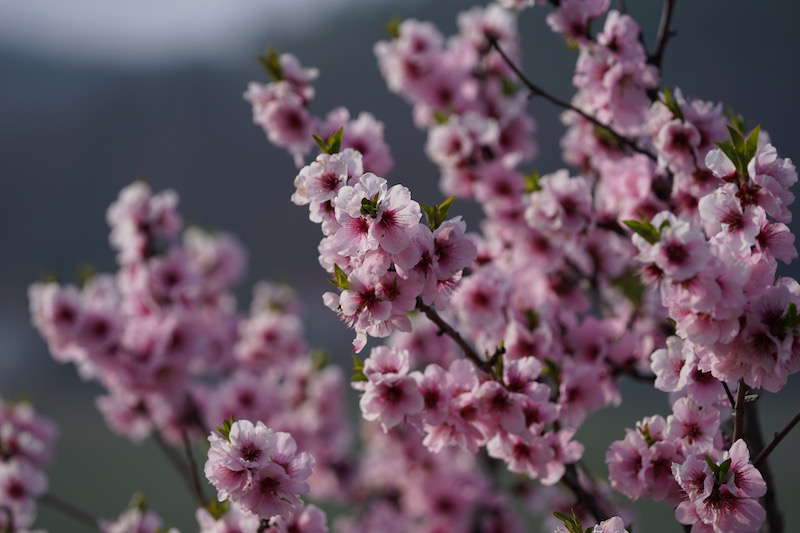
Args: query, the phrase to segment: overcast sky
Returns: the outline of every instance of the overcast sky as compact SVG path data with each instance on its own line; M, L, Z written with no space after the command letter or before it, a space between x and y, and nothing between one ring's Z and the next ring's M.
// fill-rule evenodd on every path
M173 59L177 56L224 57L237 52L253 38L256 31L286 32L308 30L334 12L348 6L351 0L0 0L0 47L4 44L93 59L111 59L134 62Z

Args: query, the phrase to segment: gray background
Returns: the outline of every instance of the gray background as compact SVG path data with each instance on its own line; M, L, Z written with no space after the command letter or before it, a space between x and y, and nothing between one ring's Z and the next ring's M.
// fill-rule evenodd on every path
M250 250L250 275L240 289L243 303L255 279L288 281L302 293L310 340L348 361L350 335L320 303L325 278L317 265L318 228L307 220L307 211L288 203L295 171L288 155L270 146L261 131L251 124L250 110L240 96L248 80L265 78L254 58L269 44L296 54L304 64L321 68L314 108L320 115L336 105L347 105L353 113L368 109L385 122L396 165L388 179L411 186L417 199L429 202L439 198L436 169L423 154L425 135L413 127L409 106L386 90L372 54L372 44L383 37L383 23L394 15L435 21L447 35L455 30L455 13L477 3L452 0L410 1L238 0L234 2L193 1L9 0L0 3L0 240L4 252L0 268L0 392L6 398L27 397L62 426L58 455L49 473L53 492L107 517L118 515L134 491L141 489L169 523L187 532L195 530L191 501L152 443L136 446L109 433L93 405L98 387L80 382L73 368L55 364L29 323L26 295L27 285L49 271L68 278L79 264L88 263L104 271L114 268L104 218L106 207L132 178L146 176L155 188L177 188L186 221L236 233ZM797 156L798 32L795 2L680 1L674 22L679 34L670 44L665 63L665 83L706 99L724 101L771 133L782 156ZM569 96L575 55L544 25L545 8L536 8L521 17L526 73L556 94ZM601 473L606 446L641 416L669 411L665 394L626 382L623 407L596 413L581 431L589 461ZM794 459L800 436L792 435L773 457L790 532L800 528L796 493L800 469ZM560 167L558 111L539 100L530 104L539 124L540 155L535 166L545 172ZM768 432L782 424L798 406L800 395L795 377L779 398L766 394L761 403ZM680 531L666 505L642 505L637 530L652 533ZM648 44L652 45L660 2L628 0L629 8L643 24ZM84 529L43 508L38 525L55 533ZM478 219L476 207L462 203L455 207L474 227Z

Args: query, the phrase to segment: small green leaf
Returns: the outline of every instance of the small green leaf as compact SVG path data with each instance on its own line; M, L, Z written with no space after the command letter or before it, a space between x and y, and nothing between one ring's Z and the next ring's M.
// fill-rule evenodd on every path
M536 170L532 170L530 173L524 176L525 184L525 188L526 192L531 193L537 192L541 190L540 180L541 178L540 174Z
M137 492L133 494L128 505L128 509L137 509L143 512L147 511L148 507L144 494L140 492Z
M280 60L280 56L276 49L271 47L267 50L266 54L257 56L259 61L262 66L272 78L275 81L280 81L284 79Z
M438 229L448 216L449 209L454 200L454 197L449 197L437 205L419 204L426 217L428 227L432 230Z
M571 516L563 513L558 512L554 512L553 515L557 518L563 523L565 528L568 533L584 533L582 525L575 514L573 509Z
M211 499L204 507L215 520L219 520L229 511L230 507L230 503L227 499L219 503L216 499Z
M389 19L384 26L386 32L390 39L394 40L400 37L400 27L404 20L399 17L395 16Z
M92 266L88 264L79 265L76 271L76 277L81 287L85 287L97 274L96 269Z
M351 382L364 382L368 380L364 372L364 366L362 361L355 354L352 357L354 373L351 377Z
M524 311L527 327L531 331L535 330L540 324L540 319L539 315L534 309L528 309Z
M320 371L327 367L330 362L330 358L327 352L323 350L315 350L310 354L312 369L315 371Z
M361 202L360 212L362 216L369 216L373 218L377 216L379 208L378 202L367 198L363 198Z
M740 131L746 131L745 122L743 116L737 113L730 107L726 107L724 110L724 114L728 120L730 125L736 129Z
M636 426L645 441L648 447L652 446L657 441L653 437L650 431L648 424L644 424Z
M504 346L501 342L501 345L497 349L495 353L494 362L492 369L495 378L501 381L503 380L504 368L504 359L503 355L506 351Z
M437 124L446 124L449 120L449 113L438 110L434 110L432 116Z
M221 436L227 440L230 440L230 437L229 437L232 426L237 420L234 418L230 418L223 421L221 425L216 428L216 430Z
M675 119L676 118L684 121L684 116L680 106L670 89L664 88L662 92L662 97L660 101L669 109Z
M501 87L502 93L506 96L513 96L518 91L518 87L511 79L503 78L501 82Z
M788 306L786 313L782 320L783 322L783 326L785 330L792 330L800 326L800 314L798 314L797 306L794 302L790 302Z
M349 284L348 277L344 270L337 264L334 264L334 271L333 278L329 279L329 282L336 287L342 290L346 290L349 289Z
M321 153L332 154L338 153L341 149L343 130L342 126L338 130L326 138L320 136L312 133L312 137L317 145Z
M614 148L620 148L620 143L619 138L609 129L605 127L601 126L596 126L592 129L595 136L603 145Z
M757 125L750 133L746 139L745 138L744 147L743 158L746 163L749 163L755 156L757 152L758 146L758 142L760 131L760 125Z
M720 484L727 482L729 472L732 461L731 458L729 458L719 464L718 479Z
M621 292L623 296L631 302L637 308L641 306L646 289L639 276L634 270L630 270L619 277L611 281L611 285Z
M660 239L660 231L651 222L643 220L626 220L622 222L630 229L651 244L656 244Z

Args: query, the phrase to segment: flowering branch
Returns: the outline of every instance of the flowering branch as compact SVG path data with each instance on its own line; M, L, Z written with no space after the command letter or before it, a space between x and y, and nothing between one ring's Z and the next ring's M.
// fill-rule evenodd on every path
M605 130L612 135L618 143L625 146L638 153L642 154L655 161L656 157L650 152L639 147L636 142L620 134L588 113L566 101L560 99L552 95L533 83L521 70L506 53L495 38L489 36L488 39L491 46L496 49L507 65L511 68L518 78L528 89L533 96L540 96L555 105L562 108L576 113L596 126Z
M578 504L585 508L594 516L596 520L601 521L607 518L607 514L603 511L596 497L582 486L579 480L577 468L574 463L565 465L566 470L562 478L562 483L575 495Z
M457 343L464 353L466 357L472 361L476 366L485 372L491 374L491 362L483 360L479 355L461 335L439 315L437 311L432 307L423 303L419 298L416 305L417 309L421 311L433 322L437 325L442 333L447 335Z
M661 17L658 32L656 49L648 61L660 69L662 64L665 50L668 41L675 33L670 28L671 23L673 16L676 0L664 0L662 7Z
M58 497L48 493L41 496L39 501L43 504L47 505L76 520L90 527L100 529L98 525L98 520L89 513L71 503L65 501ZM15 531L12 524L11 531Z

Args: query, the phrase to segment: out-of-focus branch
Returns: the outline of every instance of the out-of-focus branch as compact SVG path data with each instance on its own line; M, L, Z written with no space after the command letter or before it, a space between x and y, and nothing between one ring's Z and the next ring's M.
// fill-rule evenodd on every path
M767 491L763 499L766 513L766 520L769 533L783 533L784 529L783 517L778 504L775 486L771 470L765 458L757 467L761 473L767 487ZM745 408L746 426L744 434L745 440L752 455L759 456L765 450L757 403L753 402L748 402Z
M667 43L674 33L670 28L673 16L676 0L663 0L662 10L657 37L657 43L655 49L648 62L660 69L662 65Z
M42 504L57 510L63 514L68 516L75 520L93 528L99 529L98 519L88 512L71 503L68 502L58 497L48 493L40 497L38 501ZM11 531L15 531L12 525Z
M775 434L773 439L756 458L752 463L757 466L762 462L766 460L767 458L777 446L800 421L800 411L778 432Z

